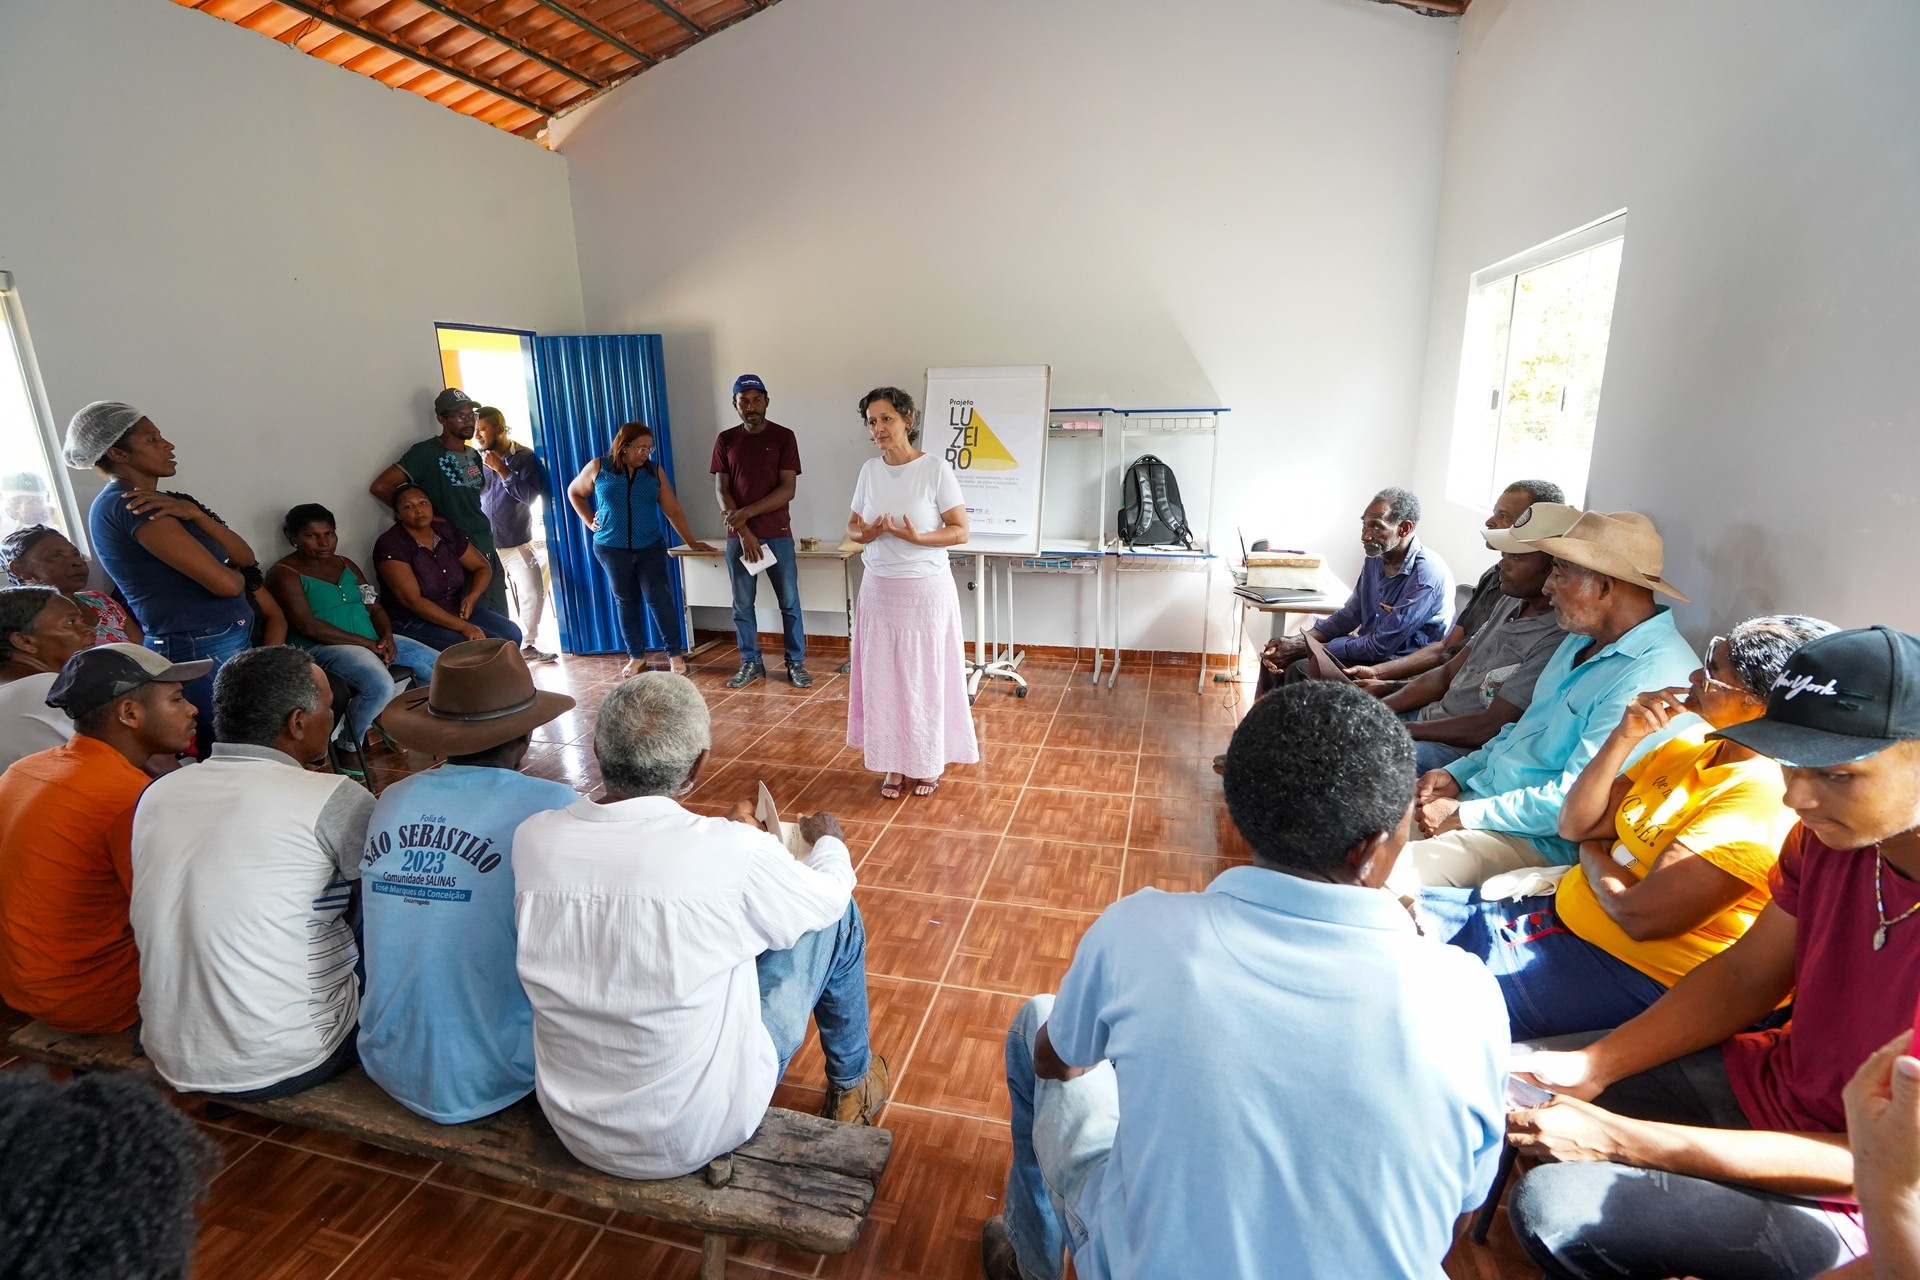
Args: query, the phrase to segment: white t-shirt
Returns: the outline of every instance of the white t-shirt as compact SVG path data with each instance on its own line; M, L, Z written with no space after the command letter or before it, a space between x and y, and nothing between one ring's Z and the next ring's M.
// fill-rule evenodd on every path
M358 1011L357 946L345 914L374 804L373 796L346 776L310 773L277 749L218 742L209 760L164 776L144 791L133 823L130 917L140 955L142 1045L162 1078L179 1090L243 1093L301 1075L324 1062L355 1029Z
M878 457L867 460L858 476L851 509L868 523L882 515L905 516L918 533L932 533L943 525L940 513L965 504L954 470L940 457L930 453L900 466L891 466ZM888 533L866 545L863 555L864 571L882 577L928 577L947 572L948 548L916 545Z
M73 736L74 724L64 711L46 705L45 699L58 674L53 672L39 672L0 685L0 771L26 756L62 745Z

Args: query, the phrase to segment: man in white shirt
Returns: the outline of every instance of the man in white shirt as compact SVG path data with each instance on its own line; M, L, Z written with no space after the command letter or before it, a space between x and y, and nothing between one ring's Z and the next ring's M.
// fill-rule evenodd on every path
M840 826L827 814L813 814L800 825L809 846L801 859L754 822L744 803L731 820L692 814L673 799L692 787L712 742L708 712L697 688L683 676L649 672L627 681L606 698L597 716L594 743L606 797L531 816L516 830L513 851L519 975L533 1007L536 1093L561 1142L584 1164L628 1178L665 1178L689 1173L744 1142L755 1130L812 1014L819 1026L830 1086L822 1114L848 1122L869 1123L886 1100L890 1070L869 1051L863 927L851 895L855 879Z
M321 1083L353 1065L359 997L358 950L346 914L374 799L350 778L303 767L324 757L333 726L327 680L306 651L286 645L244 651L219 669L213 698L217 744L208 760L155 781L142 796L133 822L131 919L140 958L141 1041L162 1078L177 1089L218 1093L244 1101L283 1097Z

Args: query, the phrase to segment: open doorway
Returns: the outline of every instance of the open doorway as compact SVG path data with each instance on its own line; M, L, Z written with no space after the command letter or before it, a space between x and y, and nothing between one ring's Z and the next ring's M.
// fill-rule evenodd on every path
M531 332L440 323L435 326L444 386L460 388L483 406L498 410L509 440L543 455L535 405ZM551 654L560 650L558 620L552 606L545 506L569 478L547 474L543 493L529 503L534 573L521 570L511 549L504 543L498 548L507 573L513 615L526 633L526 642ZM538 588L538 608L522 594ZM538 627L528 627L529 618L538 613Z

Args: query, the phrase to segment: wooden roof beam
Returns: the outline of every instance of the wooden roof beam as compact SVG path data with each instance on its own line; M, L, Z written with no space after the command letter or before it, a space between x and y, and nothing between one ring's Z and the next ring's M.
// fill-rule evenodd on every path
M708 34L707 30L695 22L667 0L647 0L653 7L673 19L680 25L693 33L698 37L703 37Z
M317 3L313 0L275 0L279 4L395 54L506 100L529 111L546 115L546 108L498 82L475 75L407 42L368 28L350 18L333 11L331 4Z
M563 62L544 54L502 30L492 28L440 0L411 0L416 4L450 20L457 24L575 81L590 88L600 88L600 83Z
M617 35L604 29L557 0L535 0L540 6L556 14L641 63L644 68L656 65L659 60Z

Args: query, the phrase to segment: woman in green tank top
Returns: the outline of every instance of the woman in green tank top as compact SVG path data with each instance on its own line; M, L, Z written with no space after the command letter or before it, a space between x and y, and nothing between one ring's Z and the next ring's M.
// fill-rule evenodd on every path
M287 513L283 531L295 549L270 568L265 581L288 618L290 643L310 650L316 663L350 691L343 721L354 757L358 756L370 726L397 691L390 665L407 670L417 686L429 683L436 651L407 637L396 637L374 590L357 564L337 552L338 539L333 513L317 503L297 505Z

